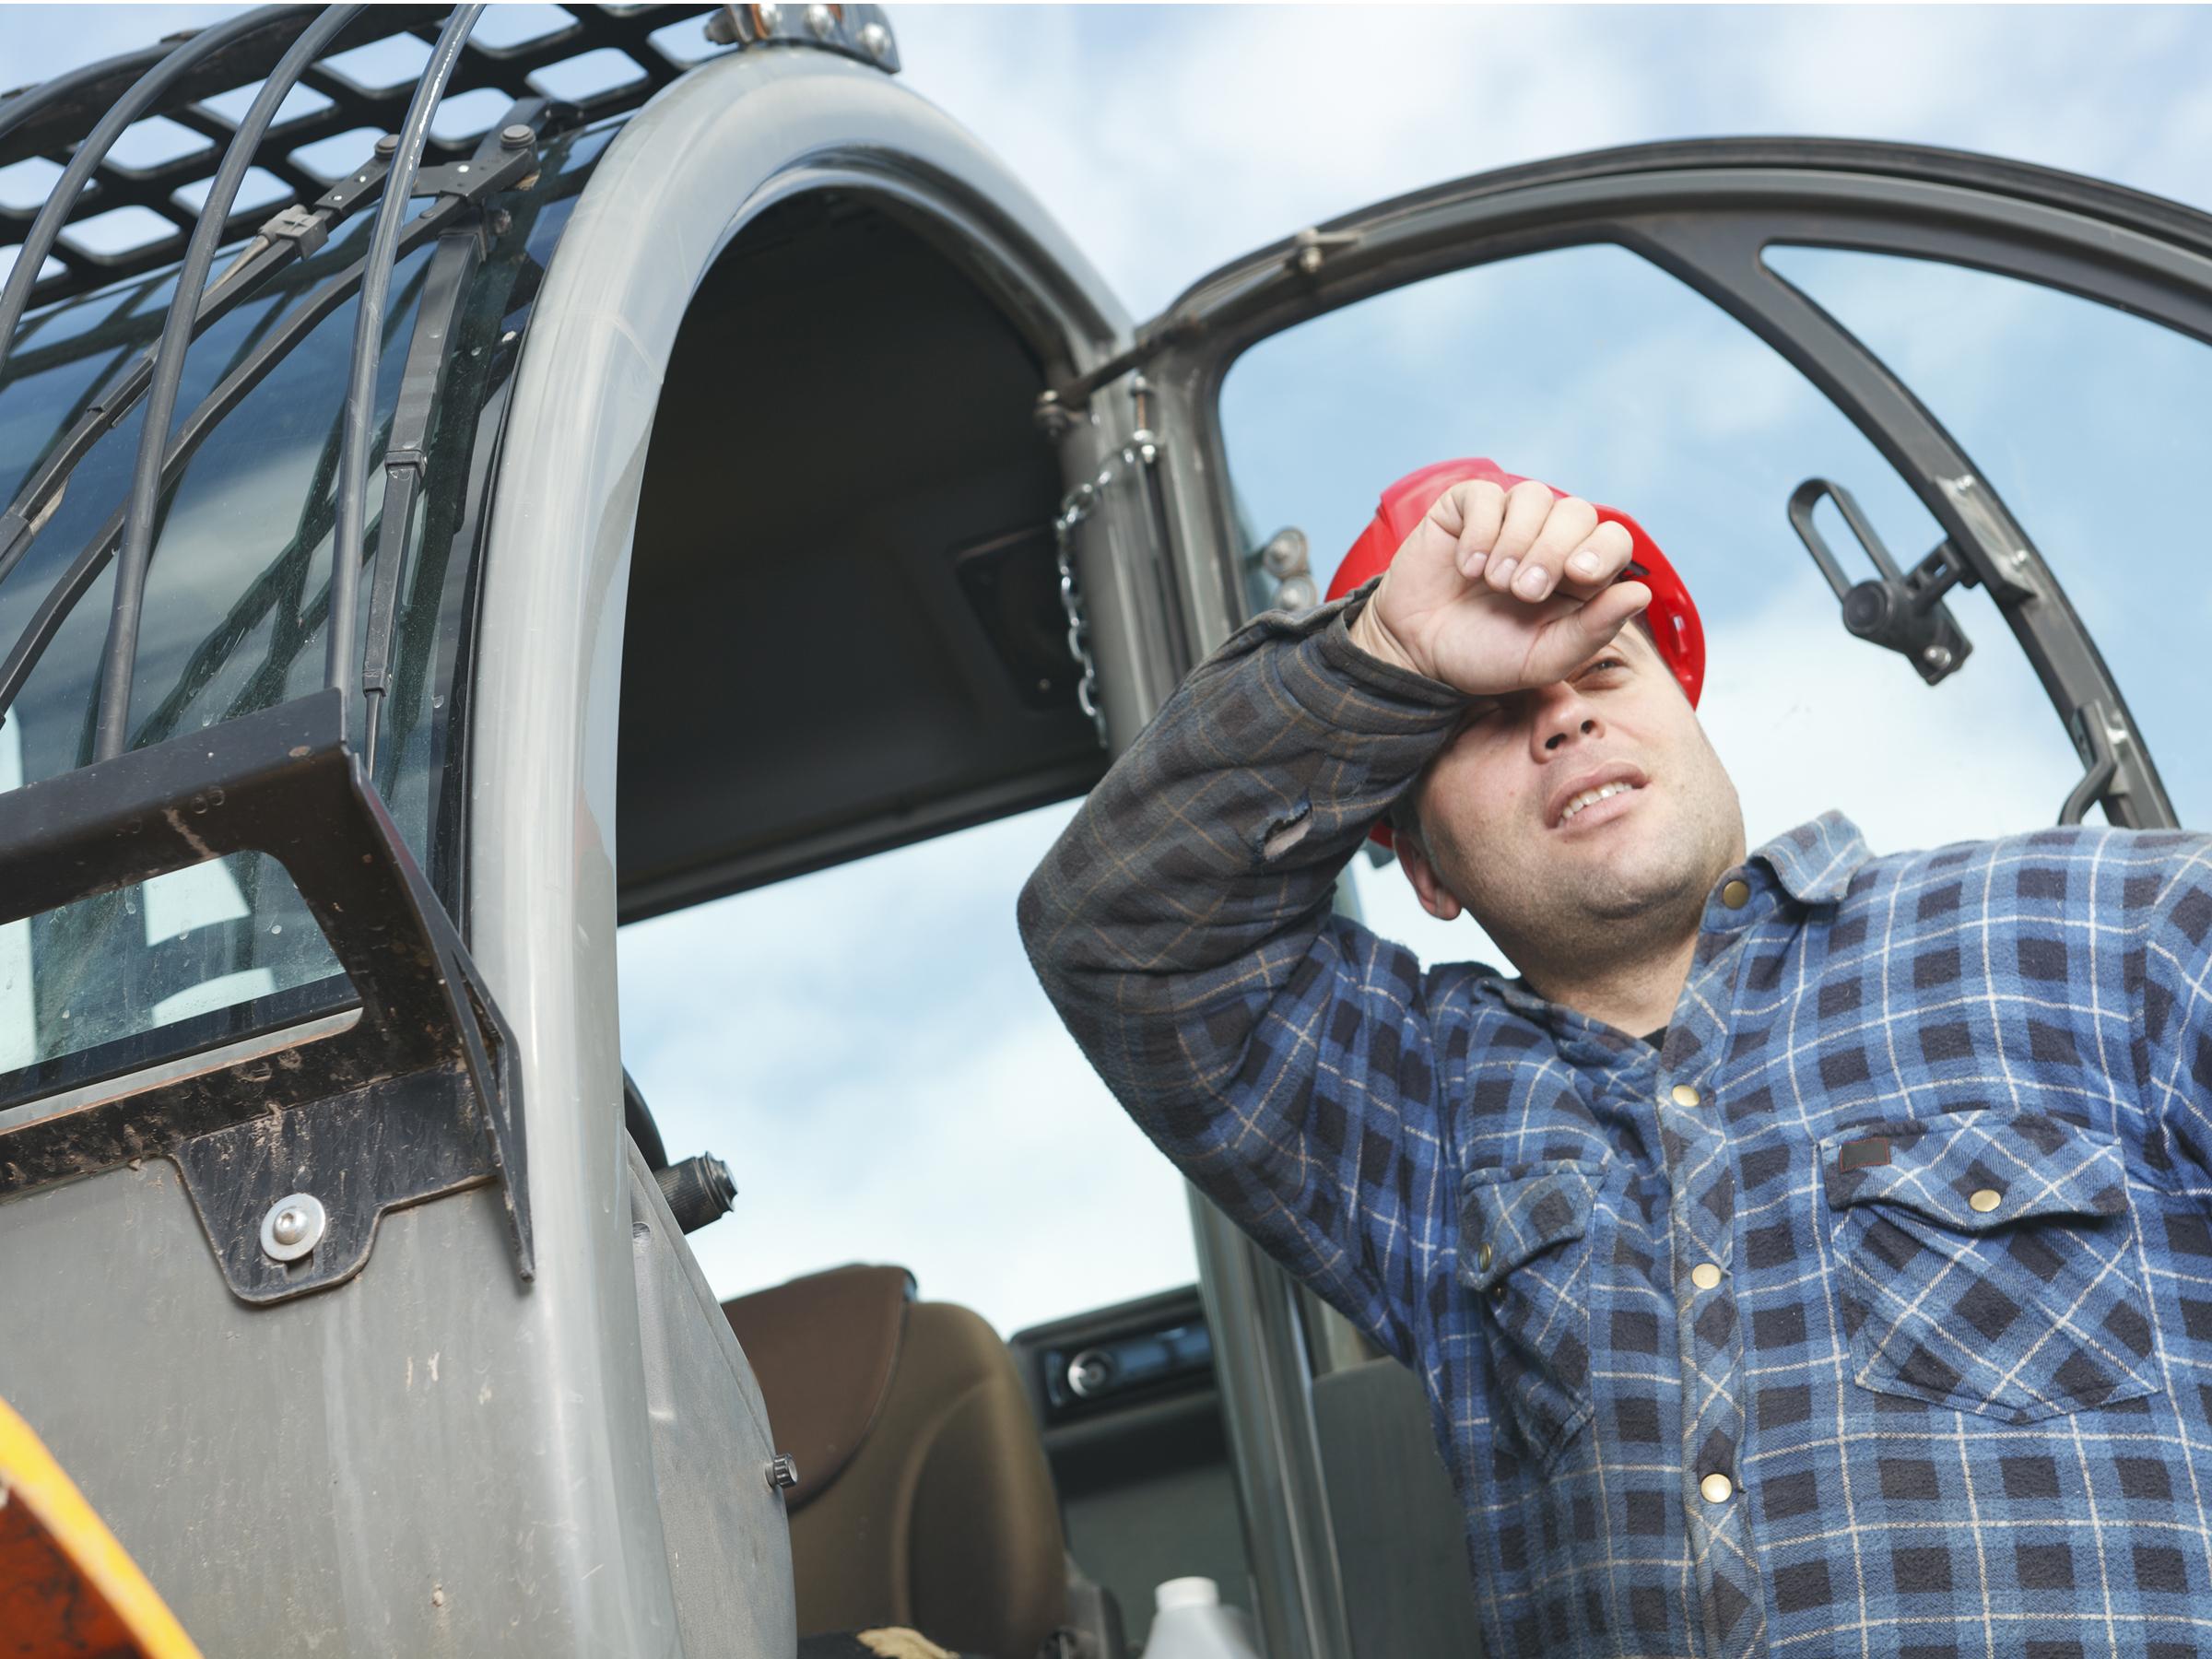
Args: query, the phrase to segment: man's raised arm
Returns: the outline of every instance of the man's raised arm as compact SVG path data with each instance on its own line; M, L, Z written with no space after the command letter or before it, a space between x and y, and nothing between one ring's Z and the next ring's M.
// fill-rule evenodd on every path
M1555 504L1543 487L1464 484L1446 493L1401 549L1381 584L1300 618L1275 612L1253 620L1191 675L1100 784L1023 889L1018 912L1025 944L1047 992L1095 1067L1147 1135L1235 1220L1390 1350L1409 1359L1409 1302L1426 1275L1418 1218L1440 1213L1448 1179L1430 1023L1414 957L1332 913L1335 877L1367 831L1453 734L1465 697L1546 683L1649 601L1641 583L1612 583L1627 558L1627 536L1572 497ZM1485 578L1486 561L1509 548L1553 575L1535 597ZM1576 554L1593 554L1592 575L1575 572Z

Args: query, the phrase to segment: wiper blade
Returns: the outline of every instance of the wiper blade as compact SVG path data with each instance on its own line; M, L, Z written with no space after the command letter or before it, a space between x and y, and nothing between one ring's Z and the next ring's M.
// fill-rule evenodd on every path
M457 5L441 32L415 91L397 138L390 176L371 230L355 328L350 371L345 398L345 425L339 472L336 521L333 540L331 595L327 638L326 686L342 693L341 708L349 715L357 668L354 626L366 493L369 429L374 403L381 333L402 218L428 139L430 123L484 3ZM128 664L124 667L126 703Z

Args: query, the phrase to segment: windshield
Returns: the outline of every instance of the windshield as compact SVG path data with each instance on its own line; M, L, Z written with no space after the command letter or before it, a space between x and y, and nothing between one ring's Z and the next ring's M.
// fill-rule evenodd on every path
M308 693L323 685L338 431L356 311L350 296L315 324L208 434L167 500L150 569L130 710L131 747L142 747ZM275 859L241 854L0 928L0 1100L132 1065L344 1000L348 987L295 888ZM584 174L614 129L606 124L551 145L535 188L503 197L510 215L468 291L430 443L427 488L401 568L388 694L374 781L407 844L451 902L461 818L452 767L469 572L498 410L531 297ZM6 503L105 387L159 336L173 278L166 275L93 293L28 317L0 380L0 503ZM0 726L0 790L54 776L90 761L93 710L112 591L112 563L69 613ZM143 413L136 405L86 453L21 562L0 582L0 651L14 643L56 582L116 514L127 492ZM177 424L323 285L360 257L371 223L364 211L200 335L186 360ZM372 429L366 543L375 547L383 475L379 465L435 243L405 254L394 270ZM364 559L362 594L375 582L373 557Z

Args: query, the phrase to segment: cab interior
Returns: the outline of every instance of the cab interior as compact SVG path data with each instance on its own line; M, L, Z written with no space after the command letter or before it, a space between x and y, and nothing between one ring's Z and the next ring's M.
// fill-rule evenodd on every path
M785 200L743 228L693 297L670 364L645 465L629 588L618 743L619 915L632 922L1083 793L1105 768L1067 653L1051 520L1065 490L1053 449L1031 419L1053 349L929 230L857 194L821 192ZM1044 1651L1112 1656L1144 1637L1157 1582L1203 1573L1241 1604L1249 1572L1197 1288L1088 1312L1002 1340L991 1325L892 1263L821 1263L821 1271L724 1303L800 1480L787 1494L802 1634L902 1623L960 1653L1018 1659ZM1076 1361L1113 1372L1117 1385L1085 1394L1067 1384ZM720 1151L745 1180L741 1124ZM641 1099L631 1113L640 1144L657 1139ZM663 1164L699 1147L645 1148ZM1023 873L1006 873L1006 923Z

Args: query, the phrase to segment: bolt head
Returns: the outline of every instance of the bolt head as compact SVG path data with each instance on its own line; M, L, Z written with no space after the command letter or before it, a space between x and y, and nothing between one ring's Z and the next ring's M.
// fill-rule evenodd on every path
M772 0L763 0L753 7L758 27L762 33L771 33L780 28L782 21L782 7Z
M883 24L872 21L864 26L860 32L860 42L871 56L880 62L888 58L891 46L891 36Z
M513 124L503 128L500 135L500 141L503 147L512 149L523 149L534 142L535 135L534 129L525 124Z
M1931 667L1939 670L1947 669L1952 665L1953 655L1948 649L1941 645L1929 645L1923 653L1924 661Z
M288 1263L300 1260L321 1245L328 1221L322 1204L311 1194L295 1192L279 1199L265 1213L260 1227L260 1242L264 1253L276 1261Z
M818 1L806 6L805 17L806 27L818 39L826 40L834 32L836 20L829 6Z
M381 156L388 157L395 153L398 144L397 135L387 134L378 138L375 145L376 153Z

